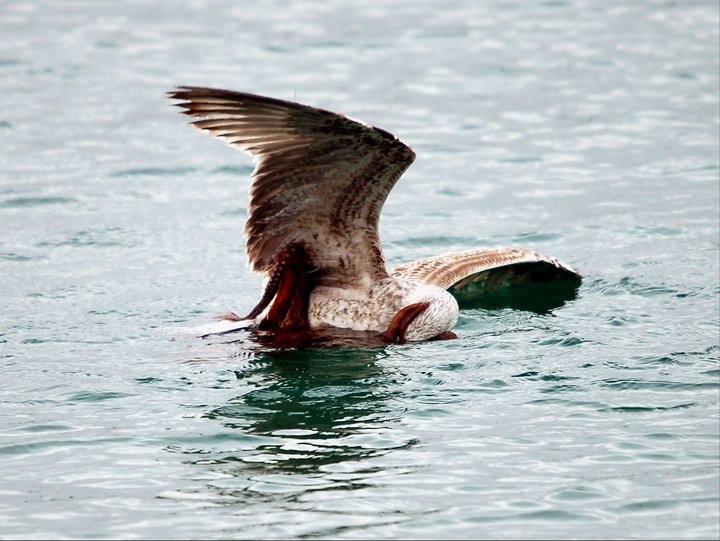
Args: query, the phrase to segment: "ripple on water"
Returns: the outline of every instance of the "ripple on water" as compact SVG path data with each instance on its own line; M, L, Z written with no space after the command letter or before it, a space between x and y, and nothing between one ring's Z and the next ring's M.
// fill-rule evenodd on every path
M536 243L550 241L559 239L560 235L556 233L546 232L525 232L517 235L512 238L512 242L517 243L524 243L529 242Z
M237 175L245 177L248 177L252 174L253 168L252 166L232 165L224 165L213 169L212 173L223 174L228 174Z
M424 236L426 237L410 237L406 239L398 240L388 244L396 245L406 247L421 247L425 248L435 246L437 246L445 248L450 245L467 246L477 246L477 239L466 237L434 236L430 237Z
M559 509L543 509L538 511L523 512L501 515L489 515L473 517L470 521L479 523L494 522L511 522L518 521L526 523L559 522L572 522L576 521L593 522L598 519L589 513L578 511L571 511Z
M133 232L127 229L119 227L103 227L105 228L86 229L75 232L58 240L50 240L38 242L35 247L42 248L62 248L67 247L84 248L88 247L111 248L123 246L126 247L139 246L141 242Z
M587 343L592 343L592 341L577 337L573 336L568 337L551 337L543 339L537 342L539 345L548 346L548 345L552 346L557 345L563 347L569 347L578 346Z
M11 252L6 252L4 253L0 253L0 260L10 261L22 263L27 262L32 262L47 259L46 255L28 255Z
M565 504L583 504L590 501L598 501L611 499L608 494L593 487L580 486L569 488L565 488L551 492L547 498L549 501L553 501Z
M602 381L599 385L615 390L631 390L668 391L685 391L694 392L706 389L720 389L720 382L710 382L690 383L656 380L622 379L611 378Z
M43 197L39 196L37 197L19 197L7 199L3 201L0 201L0 208L23 208L52 205L65 205L79 202L76 199L58 196L47 196Z
M101 438L73 439L66 440L56 439L36 442L16 444L0 446L0 456L5 456L16 455L27 456L39 454L46 455L67 451L71 449L81 448L91 446L104 446L111 443L127 442L132 440L132 438L122 437L115 437L109 438L103 437Z
M265 494L283 494L296 493L303 494L315 490L323 490L342 487L347 483L336 481L330 481L326 478L307 475L300 475L296 474L292 475L272 474L254 478L250 477L251 483L247 488L248 490Z
M691 365L692 361L679 360L676 355L672 354L669 355L664 354L658 355L634 357L633 360L637 361L639 364L652 366L654 365L659 366L682 365Z
M664 411L669 411L685 409L697 406L697 402L686 402L680 404L669 406L661 405L663 406L646 406L636 405L614 406L608 406L599 411L627 413L648 413Z
M67 398L67 402L99 402L107 400L130 397L135 395L130 393L110 391L82 391L84 392L75 393Z
M176 176L180 176L192 173L198 170L197 168L191 167L173 167L169 168L153 167L146 167L144 168L131 168L117 171L110 174L110 177L118 178L121 177L139 177L146 176L155 177Z
M648 499L650 500L639 501L621 505L614 508L613 510L618 513L645 513L660 510L666 510L678 506L684 506L688 502L680 500L654 499Z
M69 431L74 429L71 425L57 424L32 424L34 425L21 426L16 428L16 430L21 431L33 433L38 432Z
M556 374L541 374L536 371L529 371L518 374L511 375L515 378L526 378L533 381L541 381L550 382L561 381L574 380L579 379L579 377L573 376L567 376Z
M645 297L674 295L685 297L694 293L690 291L683 291L665 284L645 284L641 282L634 277L628 276L624 276L614 283L609 282L602 279L596 279L586 285L606 295L622 295L628 293Z

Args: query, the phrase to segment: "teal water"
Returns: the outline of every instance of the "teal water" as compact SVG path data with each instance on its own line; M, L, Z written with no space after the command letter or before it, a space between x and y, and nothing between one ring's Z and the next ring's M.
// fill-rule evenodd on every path
M718 8L717 2L480 2L202 1L178 3L7 0L0 5L0 300L0 538L94 538L632 538L719 538L720 402ZM419 157L389 197L380 224L389 265L446 251L488 246L523 246L557 257L584 273L576 299L543 313L501 307L463 310L454 341L365 349L267 352L245 334L199 341L176 331L228 310L246 311L257 301L262 280L247 269L242 236L251 160L189 127L163 95L176 84L196 84L260 93L340 111L387 129L415 148Z

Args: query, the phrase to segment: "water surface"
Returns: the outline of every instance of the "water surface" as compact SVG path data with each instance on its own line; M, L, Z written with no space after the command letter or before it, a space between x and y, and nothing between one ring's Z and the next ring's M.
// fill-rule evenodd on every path
M4 105L0 110L0 357L2 364L0 435L0 537L7 538L717 538L719 534L719 309L718 5L713 2L381 2L117 2L10 0L0 6L0 86ZM447 251L489 246L524 246L557 257L584 273L577 298L545 313L504 308L464 310L457 327L457 341L335 351L266 351L245 334L200 341L175 332L228 310L246 311L257 302L262 280L248 270L242 242L251 160L189 127L163 95L176 84L195 84L255 92L341 111L389 130L416 149L418 158L390 196L380 225L389 265Z

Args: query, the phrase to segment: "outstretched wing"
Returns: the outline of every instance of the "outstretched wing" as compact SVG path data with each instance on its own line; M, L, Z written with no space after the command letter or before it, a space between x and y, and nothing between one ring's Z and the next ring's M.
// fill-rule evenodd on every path
M449 290L455 294L472 284L483 291L493 291L509 284L547 281L556 277L564 277L579 281L581 276L573 269L554 259L530 250L506 248L506 249L472 250L425 258L397 266L390 272L393 276L430 284Z
M206 88L183 86L169 93L169 97L180 100L184 113L199 119L191 124L254 156L255 166L251 180L248 219L246 224L247 252L253 271L268 272L272 270L276 253L291 242L303 243L313 265L321 270L316 283L352 287L369 277L373 279L388 276L378 234L378 223L381 209L391 189L416 156L412 150L389 133L338 114L299 104L251 94Z

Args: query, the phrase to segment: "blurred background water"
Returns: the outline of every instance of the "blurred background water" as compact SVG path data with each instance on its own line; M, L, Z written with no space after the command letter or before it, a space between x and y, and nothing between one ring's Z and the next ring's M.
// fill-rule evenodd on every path
M719 330L718 2L492 1L168 1L2 0L0 4L0 354L0 538L27 538L715 538L719 536ZM576 299L545 314L500 308L462 312L457 341L337 351L265 351L242 334L229 339L197 340L174 331L228 310L247 311L259 297L261 279L247 269L242 234L251 161L188 126L163 94L177 84L212 86L271 95L346 113L391 131L414 148L419 157L387 200L380 229L389 265L446 251L488 246L536 248L579 269L585 278Z

